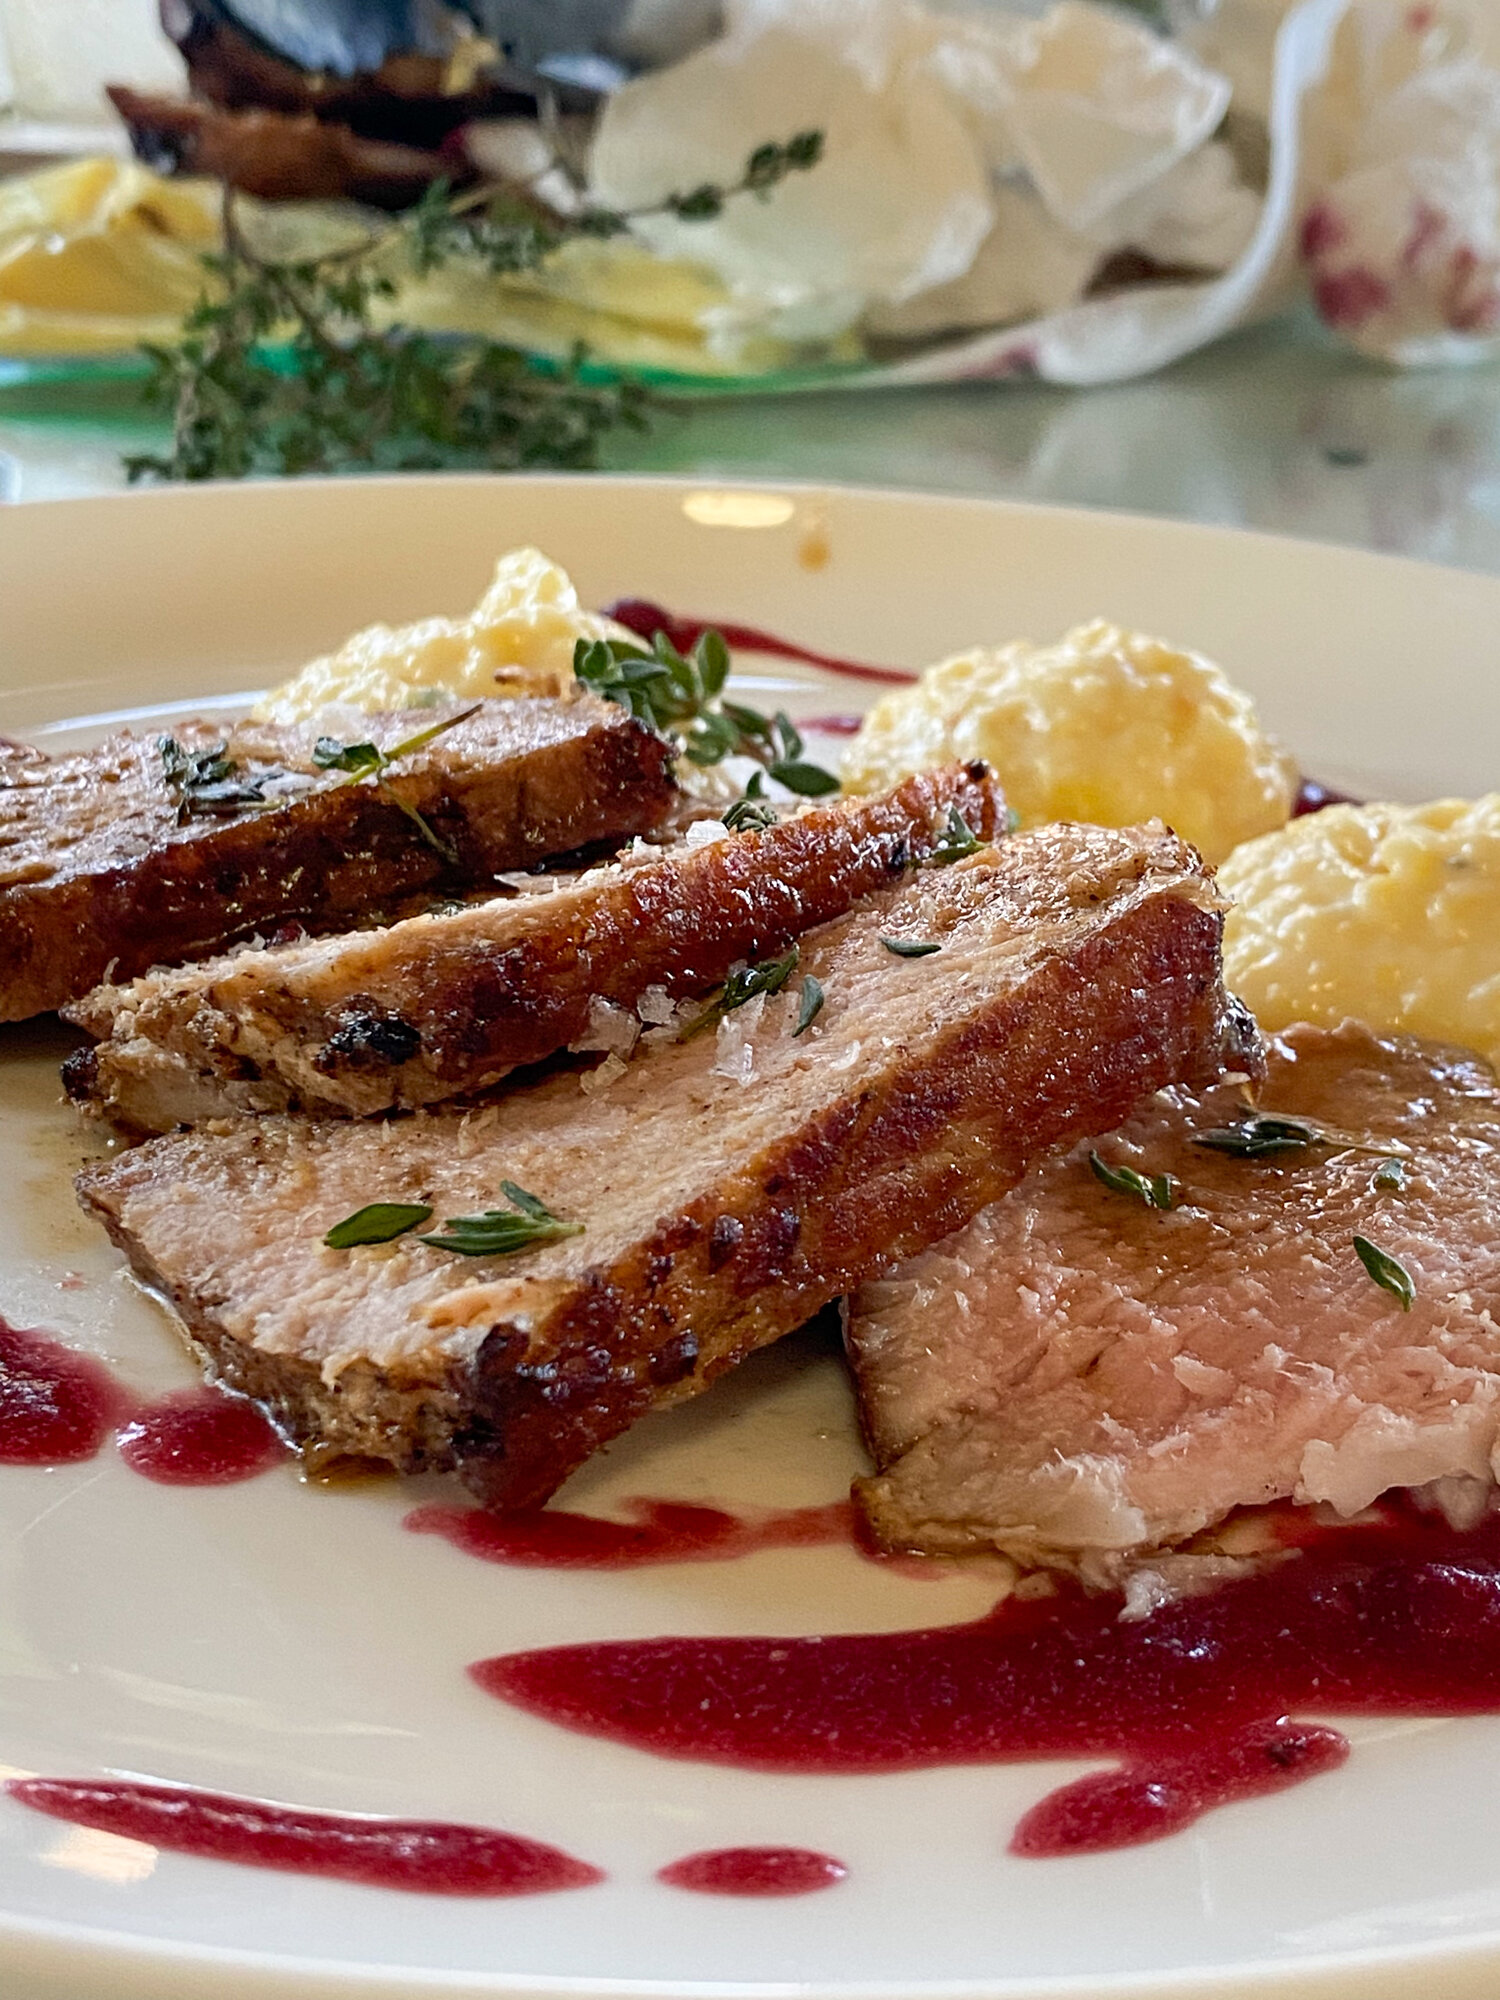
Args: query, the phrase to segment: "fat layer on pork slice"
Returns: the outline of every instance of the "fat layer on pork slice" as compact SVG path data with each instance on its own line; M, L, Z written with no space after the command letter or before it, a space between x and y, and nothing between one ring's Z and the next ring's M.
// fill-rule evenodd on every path
M471 717L393 762L380 785L319 767L313 756L318 726L239 725L226 733L199 722L177 724L172 739L116 734L94 749L54 759L13 753L0 760L0 1020L21 1019L74 1001L107 978L130 979L156 965L197 958L292 920L311 931L344 930L394 900L427 888L464 887L598 840L617 840L655 827L674 801L670 746L618 706L582 694L575 699L521 698L483 702ZM360 718L360 735L388 751L445 716L439 709Z
M237 1112L300 1110L333 1115L367 1115L471 1093L592 1034L616 1037L627 1052L637 1027L633 1011L650 988L672 1001L720 982L738 960L763 958L929 859L955 813L984 842L1004 828L1004 800L986 766L977 764L912 778L887 796L818 805L776 824L602 868L549 893L409 919L385 929L234 955L95 991L68 1014L101 1040L65 1067L70 1092L96 1111L138 1132L160 1132Z
M388 1459L405 1468L457 1463L488 1503L510 1508L538 1504L597 1447L649 1410L694 1394L749 1351L789 1331L887 1257L911 1253L949 1233L1015 1181L1048 1145L1115 1124L1142 1092L1219 1073L1225 1044L1243 1040L1243 1012L1226 1005L1220 981L1221 904L1200 859L1166 830L1057 827L1031 832L880 894L804 939L787 987L637 1056L611 1086L564 1073L472 1112L454 1107L361 1123L274 1115L156 1139L80 1176L80 1192L147 1282L167 1297L222 1379L266 1403L304 1446ZM370 1202L423 1203L440 1220L498 1208L508 1181L584 1232L510 1258L457 1256L413 1239L343 1252L324 1247L325 1231ZM812 977L822 987L823 1009L797 1034Z
M1450 1506L1472 1503L1496 1476L1500 1418L1500 1090L1480 1057L1347 1024L1335 1030L1298 1025L1272 1040L1257 1113L1298 1119L1332 1135L1328 1141L1248 1158L1197 1143L1207 1132L1241 1128L1250 1108L1234 1086L1164 1092L1106 1140L1047 1161L960 1231L853 1296L846 1327L864 1421L880 1474L858 1488L869 1521L885 1546L943 1553L993 1547L1024 1563L1063 1567L1103 1583L1247 1506L1290 1498L1355 1514L1388 1488L1433 1487ZM1177 1179L1178 1205L1164 1212L1100 1183L1088 1161L1092 1149L1109 1165ZM1416 1290L1409 1310L1368 1275L1353 1245L1356 1233L1402 1263Z

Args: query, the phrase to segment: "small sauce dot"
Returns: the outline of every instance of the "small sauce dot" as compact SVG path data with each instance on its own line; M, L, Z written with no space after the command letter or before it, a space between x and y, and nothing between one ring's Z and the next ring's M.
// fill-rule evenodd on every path
M744 1847L701 1851L670 1864L658 1871L658 1879L670 1886L701 1893L751 1897L779 1897L804 1894L835 1886L848 1876L845 1865L833 1857L818 1851L794 1847Z

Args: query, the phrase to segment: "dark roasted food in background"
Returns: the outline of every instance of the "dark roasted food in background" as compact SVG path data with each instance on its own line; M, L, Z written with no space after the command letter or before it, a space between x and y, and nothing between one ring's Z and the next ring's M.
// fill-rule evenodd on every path
M1500 1087L1478 1056L1349 1023L1337 1029L1295 1027L1270 1042L1268 1077L1253 1113L1232 1085L1176 1092L1145 1106L1096 1150L1102 1162L1176 1180L1176 1205L1164 1213L1110 1189L1090 1172L1087 1146L1038 1166L1021 1186L901 1270L867 1284L850 1303L847 1340L879 1474L858 1489L872 1526L887 1547L946 1552L988 1547L1105 1581L1245 1507L1291 1497L1356 1513L1389 1487L1419 1487L1471 1516L1489 1492L1500 1431ZM1356 1236L1394 1260L1414 1287L1409 1308L1360 1261Z
M542 103L563 114L588 112L644 58L678 54L715 30L716 9L680 5L676 25L659 6L655 37L627 19L632 10L614 0L469 0L469 5L413 5L404 0L307 0L293 7L258 0L162 0L162 22L187 63L190 100L114 87L109 92L140 158L157 171L210 175L266 200L345 197L392 210L409 206L436 179L462 183L470 174L461 137L465 128L485 120L535 118Z
M65 1005L109 977L133 978L154 965L201 957L292 920L313 931L341 930L368 919L388 901L427 887L466 887L597 840L620 840L655 827L675 798L668 745L613 703L528 697L493 701L388 769L377 785L317 766L314 726L237 725L227 735L199 722L179 725L173 739L116 734L95 749L52 759L11 758L0 769L0 1020L20 1019ZM362 720L368 737L388 750L444 715L423 710Z
M987 842L1005 827L1004 799L983 766L957 767L910 780L889 796L816 805L792 819L599 870L549 893L412 919L390 929L236 955L95 991L68 1015L102 1041L80 1066L91 1106L137 1132L159 1132L214 1116L291 1109L355 1116L433 1102L479 1089L588 1035L593 1002L631 1011L653 985L674 1001L720 982L738 960L764 958L930 858L956 813L971 834Z
M313 1452L385 1458L406 1469L455 1465L490 1505L536 1506L601 1445L651 1410L695 1395L750 1351L783 1335L882 1263L938 1241L1003 1192L1049 1147L1116 1125L1142 1093L1257 1063L1253 1034L1220 985L1221 904L1197 855L1159 826L1118 831L1059 825L1018 836L880 894L802 940L797 968L778 967L780 991L638 1056L605 1091L566 1073L483 1106L359 1122L272 1116L153 1140L79 1177L80 1195L147 1281L174 1305L213 1373L259 1400ZM506 1187L515 1212L495 1220L540 1233L524 1257L459 1256L412 1235L348 1250L327 1248L369 1204L408 1204L407 1227L431 1213L434 1227L491 1210ZM824 1005L801 1034L810 980ZM901 941L922 942L928 956L896 956Z

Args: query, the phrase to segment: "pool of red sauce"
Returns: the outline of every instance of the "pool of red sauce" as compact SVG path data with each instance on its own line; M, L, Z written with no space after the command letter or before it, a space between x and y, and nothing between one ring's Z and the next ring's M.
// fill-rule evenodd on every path
M9 1780L4 1789L21 1804L61 1820L182 1853L252 1866L323 1876L385 1889L457 1896L506 1896L585 1887L605 1880L603 1872L552 1846L496 1830L453 1823L356 1817L308 1811L190 1788L122 1781L26 1778Z
M761 1551L848 1543L874 1555L861 1540L857 1513L850 1502L736 1514L711 1506L642 1498L623 1503L634 1519L622 1522L560 1509L505 1516L470 1507L427 1505L407 1514L404 1525L413 1532L438 1535L466 1554L499 1564L565 1569L618 1570L664 1564L735 1559Z
M754 626L732 621L693 617L675 613L649 599L623 598L604 607L604 613L648 643L660 631L681 652L689 651L707 630L718 631L731 649L750 651L809 664L848 677L892 685L906 685L919 678L912 671L873 665L813 650Z
M131 1408L132 1399L102 1362L71 1350L39 1330L18 1328L0 1319L0 1465L62 1465L91 1459Z
M1110 1758L1115 1766L1054 1791L1020 1821L1012 1851L1038 1857L1124 1846L1178 1831L1211 1807L1296 1784L1342 1762L1349 1748L1338 1731L1306 1717L1369 1714L1456 1716L1500 1712L1500 1517L1462 1533L1412 1511L1392 1507L1378 1523L1319 1535L1262 1573L1162 1607L1146 1620L1122 1623L1118 1598L1008 1599L979 1621L946 1628L784 1639L686 1637L573 1645L491 1658L470 1669L481 1688L537 1716L651 1752L765 1771L833 1775L1054 1757Z
M40 1330L17 1328L0 1319L0 1465L57 1466L93 1459L113 1433L124 1461L139 1474L160 1483L186 1485L226 1484L255 1476L283 1458L287 1449L267 1419L249 1402L214 1389L196 1388L143 1403L98 1359L76 1352Z
M208 1387L178 1392L137 1409L116 1434L120 1455L133 1471L162 1484L213 1485L232 1483L251 1478L287 1457L288 1447L254 1404Z
M701 1893L754 1897L777 1897L804 1894L834 1886L847 1877L847 1867L832 1856L813 1850L790 1847L745 1847L700 1851L659 1869L657 1878L668 1885Z

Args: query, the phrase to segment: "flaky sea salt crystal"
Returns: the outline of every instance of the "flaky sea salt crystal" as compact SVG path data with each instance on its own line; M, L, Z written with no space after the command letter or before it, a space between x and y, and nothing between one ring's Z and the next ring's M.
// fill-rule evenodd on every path
M716 1040L716 1057L712 1073L734 1079L743 1086L751 1082L755 1074L756 1060L754 1037L764 1014L767 996L762 993L723 1016L718 1025Z
M582 1073L579 1078L580 1088L584 1095L592 1096L606 1091L626 1073L627 1065L618 1053L611 1053L596 1067Z
M571 1053L586 1053L606 1051L624 1058L630 1054L640 1033L640 1025L634 1013L598 995L590 995L588 1025L585 1034L568 1046Z

